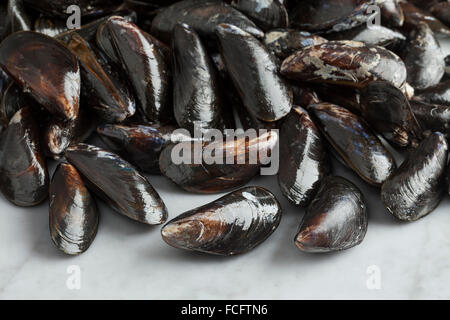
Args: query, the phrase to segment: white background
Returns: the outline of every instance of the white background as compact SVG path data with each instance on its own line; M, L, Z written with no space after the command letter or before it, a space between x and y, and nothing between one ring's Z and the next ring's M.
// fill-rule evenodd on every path
M370 215L368 232L362 244L347 251L329 254L304 254L295 247L293 240L304 211L289 204L280 193L275 177L257 177L248 185L261 185L275 193L283 207L282 221L278 229L266 242L247 254L234 257L219 257L187 252L170 247L160 238L160 226L152 227L139 224L114 212L98 201L101 217L98 234L88 252L76 257L66 256L55 248L50 238L48 227L48 203L30 209L14 207L0 195L0 299L100 299L104 298L121 299L363 299L450 299L450 196L445 197L438 209L418 222L402 223L388 214L379 200L379 190L365 185L354 173L334 162L333 172L348 178L357 184L365 194ZM158 191L168 207L170 218L218 198L222 195L196 195L185 192L162 177L149 176L149 180ZM81 289L71 291L66 284L69 277L67 270L70 265L78 265L81 271ZM367 286L372 265L381 271L381 289L374 289ZM446 44L445 51L450 52Z

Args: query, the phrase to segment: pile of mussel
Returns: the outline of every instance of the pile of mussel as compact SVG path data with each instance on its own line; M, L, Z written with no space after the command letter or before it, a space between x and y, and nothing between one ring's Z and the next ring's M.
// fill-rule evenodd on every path
M4 197L16 206L36 206L49 199L50 235L57 248L72 256L86 251L95 238L99 223L97 198L122 215L144 224L157 225L165 223L170 214L152 182L151 175L163 175L188 193L229 193L210 203L182 214L165 224L161 231L162 239L172 247L225 256L245 253L262 243L275 231L280 223L282 208L272 192L257 186L245 186L268 164L263 155L250 164L251 151L258 150L258 155L279 152L278 184L282 194L295 205L307 209L293 242L303 252L327 252L347 249L362 243L368 227L368 211L364 196L357 186L345 178L333 175L330 157L335 157L368 184L379 190L386 212L403 221L415 221L431 213L450 190L447 176L450 123L450 71L438 39L450 36L450 2L435 0L194 0L172 1L150 0L10 0L0 5L0 189ZM198 128L204 133L211 129L267 129L258 137L238 136L227 142L193 135ZM234 160L232 164L207 161L179 163L172 158L175 151L191 150L191 158L212 149ZM72 4L79 5L82 25L69 30L67 7ZM46 164L59 160L51 179ZM405 160L398 164L392 154L394 148Z

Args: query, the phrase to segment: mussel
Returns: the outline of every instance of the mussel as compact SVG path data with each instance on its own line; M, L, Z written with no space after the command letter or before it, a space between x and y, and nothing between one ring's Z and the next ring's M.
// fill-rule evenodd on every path
M278 173L278 183L283 194L293 203L300 206L307 206L314 197L320 185L322 180L330 171L330 166L327 155L326 147L323 141L319 130L315 125L305 110L299 107L294 107L290 114L283 121L280 133L280 167Z
M166 147L162 152L159 159L161 173L186 191L201 193L217 193L222 192L245 185L255 176L266 161L278 143L278 136L275 131L268 131L258 136L255 129L255 137L244 134L237 136L224 137L227 140L184 142Z
M417 149L409 153L408 157L388 180L384 182L381 191L381 199L389 212L400 220L407 221L414 221L419 219L432 212L442 199L445 189L445 173L447 164L448 146L445 136L441 133L437 132L432 134L422 142Z
M75 167L67 163L62 163L57 167L50 184L49 195L49 225L51 238L58 249L67 254L72 255L77 255L86 251L94 240L98 229L99 217L95 200L90 194Z
M422 138L422 130L411 109L409 102L400 89L385 81L375 81L370 83L361 90L361 115L369 124L374 130L383 135L385 139L400 147L407 147L411 146L416 147Z
M440 21L444 23L448 28L450 25L450 2L442 2L434 5L430 8L430 13L434 16Z
M450 80L447 80L436 85L423 90L418 90L414 98L417 100L435 104L450 105Z
M27 31L32 30L32 25L31 20L29 16L26 12L23 0L8 0L8 20L11 33L22 31Z
M264 34L256 25L243 14L231 6L221 1L211 0L183 0L163 9L154 19L152 25L151 33L163 41L169 42L174 26L179 23L185 23L195 30L201 36L205 36L209 38L213 37L217 26L223 23L233 25L258 38L262 38Z
M48 195L48 187L49 179L45 159L39 146L40 140L38 127L34 119L34 116L29 108L26 107L19 110L11 119L7 128L2 134L0 140L0 188L4 196L15 205L20 206L34 206L44 201Z
M405 49L404 61L407 69L407 82L416 89L425 89L439 83L445 72L445 57L438 42L429 26L425 23L420 23L415 31L409 44Z
M364 121L343 107L326 103L314 105L309 105L308 110L316 117L318 126L326 138L347 164L350 167L365 181L374 186L381 186L386 179L393 173L396 167L393 157L383 145L370 128Z
M435 104L431 104L421 101L412 99L410 102L411 109L424 131L425 135L438 131L443 133L447 135L447 137L450 132L450 106L446 105Z
M399 27L403 26L404 20L405 19L403 11L400 6L399 4L399 0L380 0L379 3L380 6L382 19L390 26L395 27Z
M54 20L50 18L43 17L39 17L35 22L34 27L34 31L45 34L46 35L52 37L54 37L67 31L68 30L67 28L66 21L62 20Z
M141 174L130 164L115 154L94 146L85 144L75 144L66 149L65 155L66 159L79 171L87 185L91 189L103 200L116 211L136 221L147 224L154 225L164 223L167 218L167 209L164 203L158 194L153 188L147 179Z
M287 82L279 76L277 64L274 57L270 54L263 44L250 34L237 27L230 25L222 24L217 29L217 33L227 69L231 78L241 97L245 106L250 113L261 120L270 122L279 120L285 116L290 112L292 106L293 96L292 91Z
M173 42L173 64L174 86L173 101L174 115L177 122L180 127L185 128L193 132L195 123L200 124L202 128L223 128L223 121L222 112L223 104L216 73L204 46L196 32L186 25L177 25L174 29L172 40Z
M345 250L360 244L363 240L367 231L368 223L368 218L364 196L358 188L351 182L344 178L335 176L329 176L324 179L320 188L316 196L309 206L302 220L298 233L295 238L295 244L301 251L312 253L320 253Z
M288 13L283 3L278 0L233 0L231 5L246 15L256 23L261 29L265 31L270 30L276 28L284 28L288 26Z
M385 80L400 88L405 84L407 74L405 65L399 57L390 51L380 47L367 45L361 42L351 41L331 41L318 45L308 47L296 53L285 59L281 67L281 73L289 78L302 81L323 82L350 86L355 87L363 87L366 83L376 80Z
M80 72L77 60L75 57L66 47L56 40L52 38L39 33L28 31L13 33L0 43L0 65L6 73L10 76L28 92L42 105L52 113L56 113L69 119L74 119L78 116L80 89Z
M246 253L265 241L278 227L281 217L281 208L275 196L268 190L258 187L247 187L231 193L215 201L184 213L167 223L161 230L163 240L173 247L193 251L217 255L229 256Z
M316 91L312 88L305 85L301 85L293 84L292 85L294 100L294 105L297 105L303 108L307 108L310 104L317 104L322 102Z
M446 37L450 35L450 29L432 15L425 11L418 8L408 1L401 1L399 3L404 13L405 17L403 28L408 32L415 30L419 25L420 23L424 23L428 24L432 31L438 36L442 36Z

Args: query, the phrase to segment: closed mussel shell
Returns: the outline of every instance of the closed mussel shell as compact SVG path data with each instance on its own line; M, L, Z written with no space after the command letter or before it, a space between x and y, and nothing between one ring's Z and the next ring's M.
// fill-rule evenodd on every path
M49 179L45 159L39 147L39 129L29 108L26 107L19 110L11 119L7 128L0 138L0 187L3 194L7 199L16 205L21 206L34 206L44 201L48 195L48 185Z
M424 23L428 24L431 29L437 36L441 36L446 37L450 35L450 29L435 17L427 12L423 10L418 8L411 3L406 1L400 1L399 3L404 13L405 19L403 29L407 32L413 31L418 27L420 23Z
M281 218L281 207L273 194L264 188L256 187L247 187L231 193L215 201L184 213L166 224L161 231L163 240L171 246L182 249L217 255L230 256L248 252L266 240L275 230L278 226Z
M219 84L215 70L209 57L199 37L196 32L186 25L177 25L174 29L173 40L173 62L174 88L173 99L175 119L180 127L185 128L193 132L195 122L206 128L223 128L222 109L222 99L219 90Z
M339 106L326 103L310 105L308 109L314 116L317 120L317 124L326 138L334 148L350 167L365 181L374 186L381 186L384 181L393 173L396 167L393 157L383 145L370 128L363 120L346 109Z
M283 194L293 203L300 206L307 206L315 195L320 185L322 179L329 173L330 169L326 148L319 130L315 125L305 110L299 107L294 107L290 114L284 119L280 134L280 167L278 173L278 183Z
M414 99L434 104L450 105L450 80L447 80L436 85L423 90L418 90Z
M400 89L385 81L375 81L369 83L361 92L361 112L362 116L371 126L376 131L382 134L384 138L400 147L417 146L422 138L422 130L411 109L410 104Z
M132 165L125 161L115 154L94 146L83 144L78 144L69 147L66 151L65 155L67 159L80 173L93 191L116 211L136 221L147 224L154 225L163 223L167 218L167 210L165 204L146 178L135 169Z
M39 103L48 109L51 113L55 113L70 119L74 119L78 115L80 90L80 72L77 60L73 54L63 45L55 39L36 32L24 31L15 33L6 38L0 45L0 65L3 69L10 76L35 98Z
M57 168L54 174L51 182L49 192L50 196L49 203L49 225L51 238L58 249L67 254L72 255L80 254L86 251L94 240L98 229L99 217L95 200L90 194L79 174L73 166L67 163L61 163Z
M246 15L256 23L262 29L266 31L275 28L282 28L288 26L288 13L284 5L278 0L233 0L231 5Z
M366 83L376 80L385 80L400 88L405 84L407 74L405 65L399 57L390 51L382 47L367 45L361 42L351 41L332 41L318 45L309 47L296 53L285 59L281 67L281 73L287 77L295 80L337 84L355 87L363 87Z
M428 138L423 141L417 149L409 153L408 157L393 175L383 184L381 192L381 198L388 211L400 220L409 221L414 221L420 219L434 210L441 200L445 190L445 172L447 164L448 146L447 142L443 134L439 133L433 133Z
M303 219L300 225L299 231L295 238L295 243L298 248L305 252L316 253L320 253L344 250L355 246L361 243L365 236L368 225L368 217L364 197L360 190L352 183L344 178L333 176L329 176L324 179L320 188L316 196L309 206Z
M413 99L410 102L411 109L414 114L416 118L427 135L433 132L441 132L447 135L447 137L450 132L450 106L437 104L431 104Z
M292 106L293 96L292 90L286 81L279 76L278 71L278 67L275 58L269 52L261 42L248 33L234 26L223 24L216 29L225 63L230 76L242 99L245 106L249 112L259 119L265 121L276 121L287 115L290 111Z

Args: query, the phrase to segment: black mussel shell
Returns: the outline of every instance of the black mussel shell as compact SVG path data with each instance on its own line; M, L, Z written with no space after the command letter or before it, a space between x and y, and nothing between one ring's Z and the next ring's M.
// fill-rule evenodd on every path
M403 28L407 33L414 30L418 27L420 23L424 23L428 24L432 31L438 36L442 36L446 37L450 35L450 29L446 26L440 21L430 14L418 8L411 3L404 1L399 2L399 3L404 13L405 17Z
M447 80L436 85L423 90L417 90L416 94L414 98L415 99L434 104L450 105L450 80Z
M32 25L31 20L28 14L25 9L24 0L8 0L8 20L11 33L19 31L27 31L32 30Z
M217 26L223 23L233 25L259 38L263 38L264 34L257 26L242 13L231 6L221 1L209 0L183 0L163 9L153 20L151 33L163 41L169 42L174 26L179 23L185 23L195 30L201 36L205 36L209 38L213 38Z
M351 87L344 87L336 85L326 84L318 84L313 87L319 98L320 102L327 102L341 106L342 106L349 110L354 114L361 115L361 96L359 90Z
M430 13L443 23L448 27L450 26L450 2L442 2L436 4L430 8Z
M34 206L44 201L48 195L48 187L49 179L45 159L40 149L39 143L40 139L39 134L39 130L32 113L29 108L26 107L19 110L11 119L7 128L2 134L0 140L0 188L4 196L10 201L16 205L21 206Z
M311 105L307 109L316 117L318 126L329 142L350 167L365 181L374 186L381 186L384 181L393 173L396 167L393 157L386 149L367 124L361 119L343 107L326 103Z
M323 102L319 97L316 91L312 88L305 85L301 85L293 84L292 85L294 100L294 104L303 108L307 108L310 104L318 104L322 102Z
M289 22L288 19L288 13L284 5L278 0L233 0L231 5L243 13L251 19L262 29L266 31L271 29L278 28L286 28Z
M169 66L166 62L167 58L163 56L159 43L155 42L152 37L135 25L120 17L111 17L99 28L97 36L97 42L103 50L105 47L105 43L110 42L108 47L114 49L114 53L128 77L133 87L137 103L139 107L150 122L168 122L172 117L172 113L170 101L171 90L170 79L170 71ZM112 56L106 52L110 58Z
M69 119L75 119L78 114L79 107L80 87L80 71L76 57L63 45L59 42L52 38L39 33L28 31L13 33L0 43L0 65L4 71L23 87L25 91L29 91L34 98L49 111L63 116Z
M266 33L263 39L264 43L271 53L275 54L278 58L282 59L286 58L292 54L304 48L309 46L321 44L327 42L327 39L317 35L314 35L308 32L291 29L277 29Z
M57 248L63 252L70 255L77 255L86 251L94 240L97 232L99 220L99 215L95 201L89 192L79 174L73 166L67 163L61 163L57 168L50 183L49 196L49 225L51 238Z
M291 12L289 17L291 26L302 30L320 32L339 32L353 28L366 22L372 15L368 10L369 6L374 4L374 0L304 0L298 2Z
M31 106L37 104L34 99L30 97L29 93L23 92L21 87L12 81L5 90L1 101L0 110L0 114L7 119L8 122L18 110L22 108L27 106Z
M150 126L146 125L129 125L131 126L107 124L98 127L97 131L103 141L113 152L118 154L142 171L149 173L160 173L159 166L159 157L162 149L170 144L179 142L192 140L191 135L186 135L181 132L179 134L173 131L177 128L169 125L163 126L154 125Z
M411 109L409 102L400 89L385 81L375 81L370 83L361 90L361 115L375 131L383 135L385 139L400 147L417 146L422 137L422 130Z
M50 18L44 17L39 17L35 22L34 27L34 31L45 34L46 35L52 37L54 37L67 31L67 27L66 22L65 20L58 20Z
M323 141L319 130L315 125L305 110L299 107L294 107L290 114L283 121L280 133L280 167L278 173L278 183L283 194L293 203L300 206L307 206L314 197L319 187L322 180L330 171L330 167L325 143Z
M388 211L400 220L409 221L414 221L420 219L434 210L441 200L444 194L445 188L445 174L447 163L448 145L444 135L438 132L432 134L420 144L418 148L410 153L407 158L397 170L383 185L381 191L381 198Z
M429 26L425 23L420 23L415 32L413 33L412 38L407 47L405 47L404 61L407 69L407 82L416 89L425 89L439 83L445 72L445 57L438 42Z
M287 77L296 80L313 82L337 84L355 87L364 87L366 83L376 80L385 80L400 88L405 84L407 74L405 65L399 57L390 51L382 47L366 45L362 42L350 41L331 41L319 45L308 47L296 53L285 59L281 67L281 73Z
M71 145L66 151L65 155L67 159L81 174L88 185L96 194L116 211L136 221L147 224L154 225L164 223L168 215L166 206L158 194L153 188L147 179L135 169L132 165L125 161L115 154L94 146L83 144Z
M248 33L232 25L221 25L216 29L225 63L230 76L242 99L244 104L248 111L256 117L261 120L270 122L279 120L285 116L290 112L292 106L293 96L292 90L287 82L279 76L277 64L275 59L268 51L261 42Z
M223 128L222 110L223 106L219 86L219 82L213 65L199 37L196 32L186 25L177 25L174 29L174 33L172 38L173 44L173 74L174 82L173 101L174 115L177 122L180 127L185 128L193 132L195 123L199 124L204 128Z
M217 255L230 256L248 252L266 240L278 227L281 217L281 207L273 194L267 190L259 187L246 187L226 195L219 199L203 206L186 212L166 224L161 231L163 240L170 245L177 248Z
M448 136L450 133L450 106L444 105L435 104L431 104L421 101L412 99L410 102L411 109L413 112L416 118L427 135L433 132L442 132Z
M186 142L170 145L163 150L159 159L161 173L186 191L200 193L219 193L245 185L258 173L265 161L264 156L269 156L278 143L278 136L275 131L269 131L258 136L255 130L255 137L242 135L223 141L218 140L212 142L206 141ZM174 160L174 156L181 158Z
M7 3L1 3L0 6L0 40L2 40L9 32L10 31L10 27L7 14Z
M93 109L104 121L111 122L121 122L134 114L136 110L135 106L134 99L126 84L119 82L119 76L114 76L111 65L104 68L101 62L101 58L81 36L74 34L69 42L67 46L80 61L82 80L82 93L87 105Z
M405 18L403 11L399 4L399 0L384 0L378 5L380 5L382 21L386 23L388 25L394 27L399 27L403 26L403 25Z
M330 176L325 178L316 196L309 206L303 219L300 225L299 231L295 238L295 244L302 251L312 253L321 253L345 250L360 244L363 240L367 231L368 225L368 216L364 197L360 190L351 182L341 177Z

